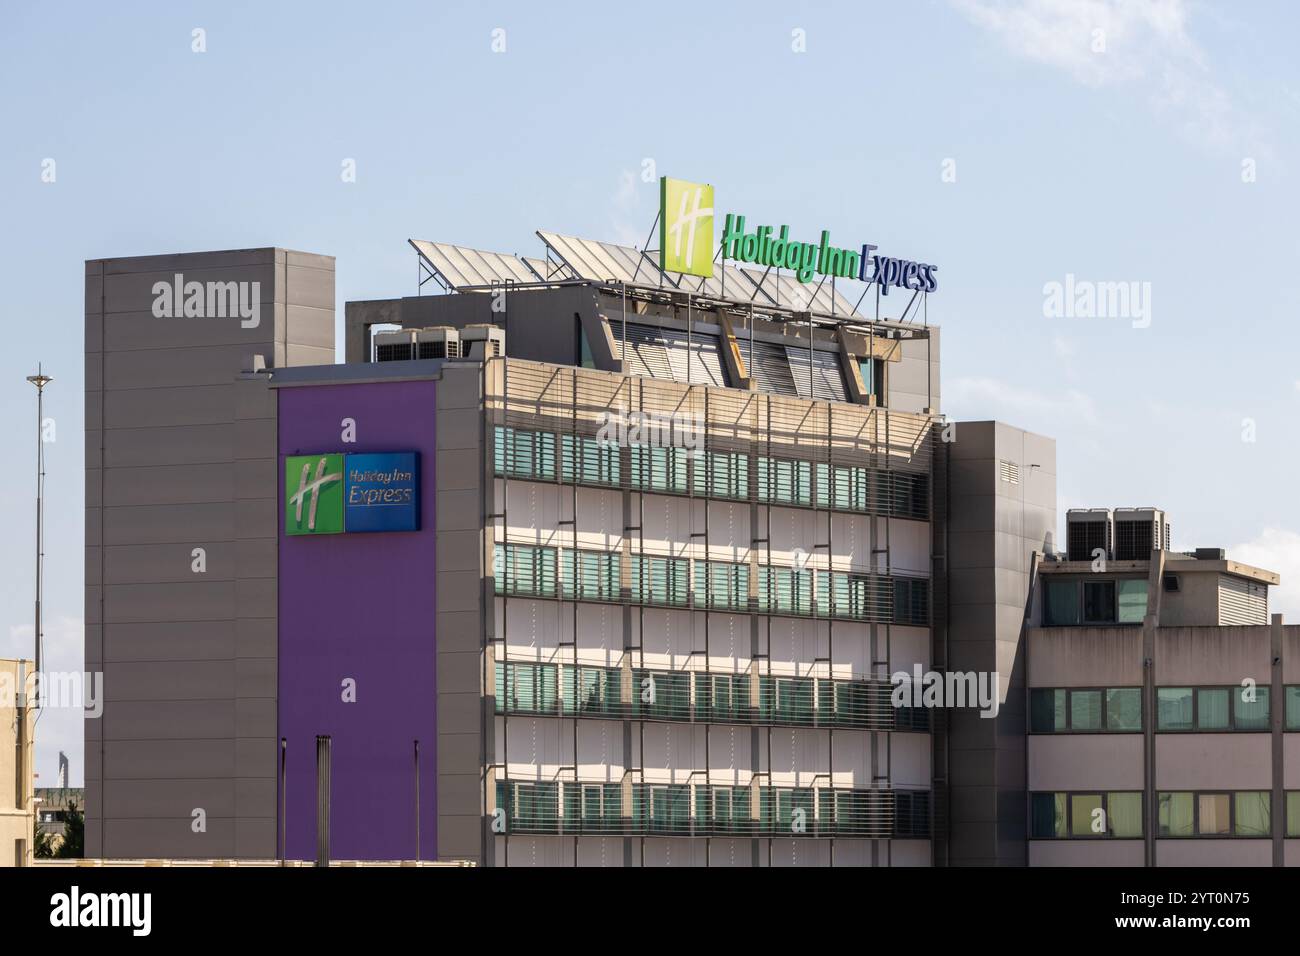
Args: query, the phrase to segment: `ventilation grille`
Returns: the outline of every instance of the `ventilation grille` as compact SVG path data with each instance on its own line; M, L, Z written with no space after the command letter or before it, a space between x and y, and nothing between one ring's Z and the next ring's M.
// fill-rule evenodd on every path
M1000 480L1012 484L1020 484L1020 478L1019 467L1017 463L1006 460L1000 460L999 464Z
M1150 558L1151 551L1161 547L1161 542L1156 538L1153 529L1155 524L1150 520L1116 520L1115 560L1146 560Z
M1259 625L1268 624L1267 586L1262 583L1228 575L1220 575L1218 588L1219 598L1219 609L1218 624L1223 625Z
M408 360L412 358L412 346L410 342L391 344L377 344L376 349L376 358L379 362Z
M1067 558L1072 561L1093 561L1094 550L1099 549L1109 555L1108 522L1103 519L1094 521L1072 521L1067 523Z

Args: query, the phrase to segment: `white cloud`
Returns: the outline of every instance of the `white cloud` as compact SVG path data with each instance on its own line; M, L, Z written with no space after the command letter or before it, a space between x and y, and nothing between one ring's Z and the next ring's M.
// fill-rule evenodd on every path
M1253 540L1233 546L1227 550L1227 558L1278 573L1281 578L1281 585L1270 589L1270 612L1283 613L1288 623L1300 623L1300 533L1270 527L1265 529Z
M996 37L1016 55L1062 70L1078 82L1093 88L1116 88L1142 95L1157 112L1172 119L1188 138L1217 147L1268 155L1268 149L1258 141L1254 126L1234 109L1229 94L1212 79L1207 57L1187 31L1188 7L1184 0L950 0L969 20Z

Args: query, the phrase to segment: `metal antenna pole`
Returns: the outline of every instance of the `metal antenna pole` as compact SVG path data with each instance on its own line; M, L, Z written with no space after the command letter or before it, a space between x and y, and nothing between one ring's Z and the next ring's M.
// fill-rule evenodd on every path
M42 649L43 642L42 619L43 550L43 505L44 467L42 425L43 421L43 388L52 381L52 377L43 374L42 366L38 363L38 374L25 378L38 388L37 425L37 492L36 517L35 620L34 634L35 658L34 707L40 708L40 686L43 660Z

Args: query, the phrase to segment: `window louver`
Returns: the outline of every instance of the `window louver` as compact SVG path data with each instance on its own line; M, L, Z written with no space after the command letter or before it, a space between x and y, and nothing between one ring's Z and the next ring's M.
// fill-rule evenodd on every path
M829 352L813 350L811 354L812 367L811 382L809 372L810 351L806 347L790 346L785 348L788 363L799 397L843 402L847 399L838 354Z
M713 334L693 333L689 341L686 333L671 329L628 323L626 337L626 352L627 370L630 374L694 384L724 386L726 381L721 362L719 337ZM620 331L618 323L611 325L616 334Z
M793 395L799 394L791 371L789 360L784 347L762 342L754 342L751 361L749 341L740 342L740 353L749 366L749 375L755 382L759 390L770 394Z

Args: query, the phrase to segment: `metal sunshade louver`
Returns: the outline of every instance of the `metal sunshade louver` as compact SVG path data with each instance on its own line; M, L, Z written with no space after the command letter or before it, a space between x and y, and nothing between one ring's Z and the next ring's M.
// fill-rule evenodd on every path
M810 354L807 347L787 346L786 351L790 370L800 397L843 402L847 399L838 354L816 350L811 353L812 363L811 388L810 384L809 365Z
M635 323L627 323L627 370L630 374L694 384L724 386L726 382L720 357L718 335L692 333L688 350L687 335L683 332Z
M750 350L750 342L739 343L741 355L748 365L749 376L753 378L758 389L766 393L793 396L798 394L785 347L769 343L756 341L752 345L752 360Z

